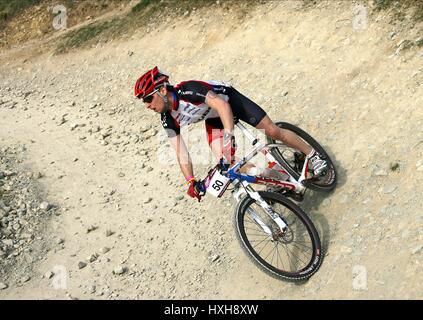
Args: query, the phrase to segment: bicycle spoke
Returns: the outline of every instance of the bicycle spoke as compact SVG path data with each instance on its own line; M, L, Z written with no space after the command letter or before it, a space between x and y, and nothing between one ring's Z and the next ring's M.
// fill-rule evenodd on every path
M262 232L264 231L262 227L262 226L257 223L254 223L253 226L250 227L250 223L251 224L250 222L249 227L244 227L247 229L251 230L262 231Z
M282 266L283 270L284 268L283 257L282 259L281 254L279 247L280 247L278 242L275 242L274 245L274 251L276 255L276 268L280 269L279 266L279 261ZM273 266L273 256L271 262Z
M257 231L262 231L263 229L258 225L256 223L254 228L252 227L245 227L245 229Z
M270 253L272 253L272 258L271 256L270 264L273 265L273 260L275 255L276 249L275 251L276 247L274 244L274 248L269 249L271 250Z
M271 250L268 255L263 259L266 260L267 260L267 258L270 254L271 253L273 252Z
M262 230L261 231L260 233L254 232L246 232L246 233L250 239L250 235L252 237L254 237L254 239L259 238L259 239L264 238L269 238L270 236Z
M263 234L259 235L255 234L251 234L249 233L248 235L255 237L267 238L268 240L269 236L267 234ZM262 241L259 239L257 240L250 240L253 241Z
M244 227L246 230L251 230L255 231L264 232L264 231L260 226L256 225L256 228Z
M307 254L304 250L299 251L297 254L294 255L299 258L300 256L301 255L305 257L307 259L312 256L312 254L313 250L308 251L312 253L311 254ZM305 262L300 259L302 263L303 261L303 263Z
M292 245L295 245L305 247L311 251L313 250L312 247L306 245L298 242L296 241L292 243L294 244Z
M259 234L257 233L248 233L248 235L258 237L269 237L268 233L267 235L263 230L263 232Z
M262 248L258 254L260 255L261 253L264 249L265 248L266 248L268 244L272 242L273 241L268 240L267 242L266 240L266 243L263 248Z
M299 257L299 256L291 251L290 250L291 254L295 257L293 258L299 258L297 260L299 260L304 264L306 265L306 263L301 259Z
M268 244L270 241L265 239L261 241L260 241L257 246L258 247L261 243L265 242L265 244L261 249L259 253L258 251L259 256L260 254Z
M258 242L258 244L259 244L267 240L268 241L270 241L270 239L256 240L250 240L249 238L249 242Z
M282 263L282 259L280 259L280 258L279 251L279 247L277 242L276 241L276 245L277 257L278 257L276 262L276 266L279 270L279 263L278 265L279 260L281 260ZM283 267L283 264L282 265Z
M275 243L277 244L276 248L278 255L278 260L282 261L281 262L282 267L284 270L283 260L281 256L280 257L279 248L279 243ZM277 264L277 269L279 265L278 266L278 261Z
M294 269L295 271L296 267L293 262L293 258L292 260L290 253L289 255L289 250L285 247L287 246L283 246L284 250L285 249L287 257L288 255L288 260L289 264L291 267L290 271L291 270Z
M288 267L288 269L284 267L284 263L282 262L285 260L287 260L288 266L292 265L291 260L291 258L288 251L287 250L286 246L282 244L279 245L281 253L282 254L287 258L285 259L281 258L283 268L285 269L283 270L291 271ZM286 252L285 253L285 254L282 253Z

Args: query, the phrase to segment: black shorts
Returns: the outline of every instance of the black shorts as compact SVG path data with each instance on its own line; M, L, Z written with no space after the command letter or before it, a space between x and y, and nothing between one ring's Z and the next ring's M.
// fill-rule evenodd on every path
M240 120L254 127L256 127L261 120L266 116L266 112L259 106L254 102L249 99L232 87L229 94L229 99L228 103L230 104L234 118L234 123L236 123ZM205 120L208 139L209 144L215 139L221 137L221 134L216 135L216 130L214 130L213 135L212 134L213 129L222 129L224 128L223 124L220 118L209 118Z

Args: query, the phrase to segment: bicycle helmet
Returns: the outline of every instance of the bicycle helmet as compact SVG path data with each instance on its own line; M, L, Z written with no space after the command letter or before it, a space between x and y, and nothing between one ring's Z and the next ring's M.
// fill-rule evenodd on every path
M141 99L150 94L159 87L168 83L169 76L159 71L157 66L143 74L136 82L134 92L135 97Z

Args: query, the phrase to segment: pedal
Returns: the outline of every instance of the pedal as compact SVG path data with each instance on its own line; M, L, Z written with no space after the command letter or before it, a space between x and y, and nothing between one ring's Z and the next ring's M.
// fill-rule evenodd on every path
M328 170L326 169L324 170L318 175L314 175L310 178L304 179L303 182L315 182L319 180L319 178L324 177L326 174L327 176Z
M298 152L294 152L294 168L296 172L301 173L305 162L306 157L305 154Z
M285 189L281 188L276 188L268 187L265 191L277 193L282 195L286 197L292 198L294 200L298 202L302 202L304 198L304 194L300 193L296 193L290 190Z
M287 191L284 195L291 198L296 201L298 202L302 202L304 199L304 194L292 192L293 191Z
M322 177L326 175L327 175L328 172L327 169L323 170L317 177Z

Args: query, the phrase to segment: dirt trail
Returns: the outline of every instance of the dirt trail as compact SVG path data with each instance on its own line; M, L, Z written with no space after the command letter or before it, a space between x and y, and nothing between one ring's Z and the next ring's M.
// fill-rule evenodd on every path
M32 58L24 63L5 52L2 56L0 100L17 102L15 108L0 102L0 145L25 144L27 148L27 166L46 175L41 181L51 201L60 207L61 215L51 217L49 236L66 239L64 245L53 246L42 262L36 264L30 281L19 285L13 276L0 281L8 284L8 288L0 291L0 299L49 299L53 298L106 299L140 298L145 299L175 298L180 299L353 299L402 298L421 299L422 255L423 218L422 213L423 129L423 51L418 45L395 54L397 44L404 39L413 41L421 35L421 24L407 32L393 29L382 14L369 17L367 28L358 31L353 28L353 4L342 1L324 3L305 11L298 2L268 2L254 10L241 24L221 9L209 16L201 10L179 21L172 21L147 34L138 34L129 40L120 40L60 56L44 55ZM262 273L244 255L236 241L232 225L233 205L229 196L221 201L208 197L201 204L187 198L179 167L174 163L165 166L157 159L172 152L166 145L158 116L142 108L131 96L134 81L142 71L157 64L169 72L173 83L189 79L219 79L231 81L234 86L262 105L272 118L297 124L321 141L335 159L339 174L339 186L330 196L309 192L302 205L319 228L327 253L321 269L306 283L299 285L278 281ZM66 289L55 289L51 280L41 276L61 265L67 274ZM205 139L190 147L210 154ZM203 130L204 124L196 124L193 130ZM198 171L204 173L208 166L200 165ZM88 264L80 270L79 261ZM86 259L97 254L92 263ZM391 40L391 31L398 31Z

